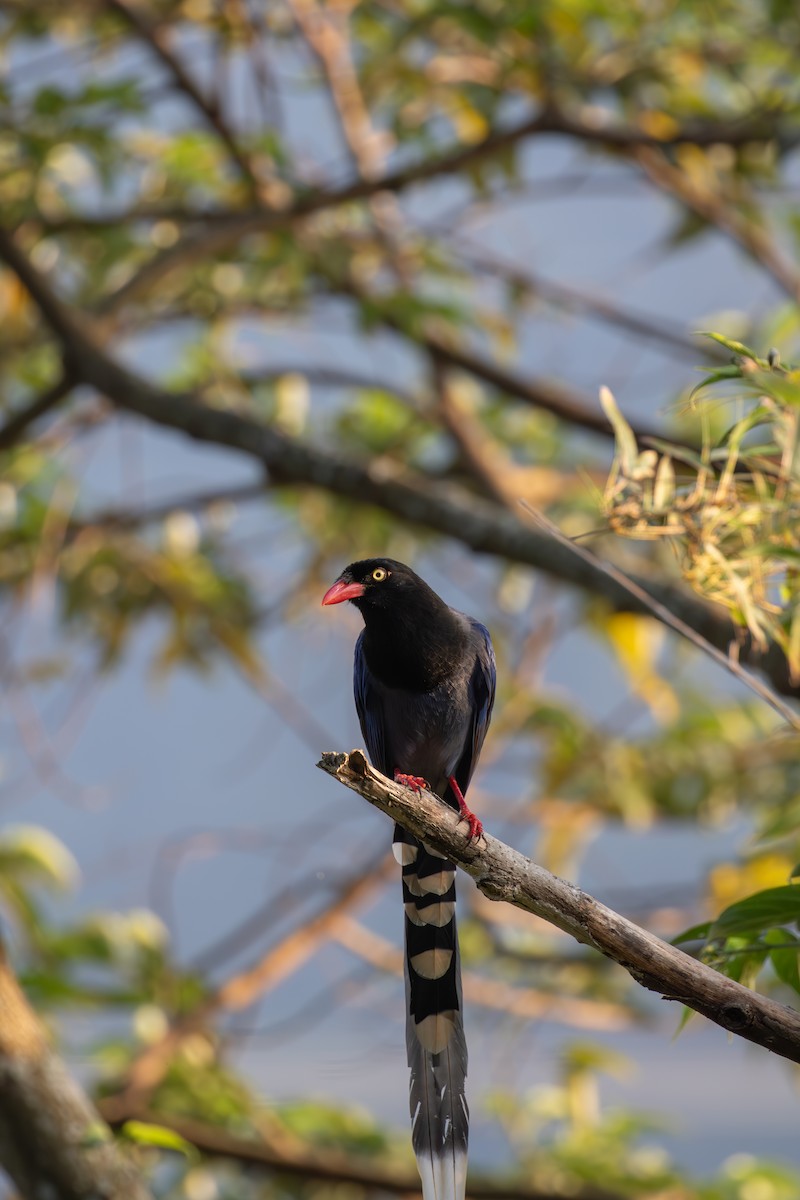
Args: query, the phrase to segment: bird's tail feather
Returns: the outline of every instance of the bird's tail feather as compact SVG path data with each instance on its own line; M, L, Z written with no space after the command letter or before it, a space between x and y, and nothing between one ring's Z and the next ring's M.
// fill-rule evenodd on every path
M455 865L396 825L393 851L402 868L406 951L407 1048L410 1071L410 1105L412 1124L412 1142L422 1182L424 1200L464 1200L466 1180L469 1114L465 1094L467 1051L463 1025L460 968L455 917Z

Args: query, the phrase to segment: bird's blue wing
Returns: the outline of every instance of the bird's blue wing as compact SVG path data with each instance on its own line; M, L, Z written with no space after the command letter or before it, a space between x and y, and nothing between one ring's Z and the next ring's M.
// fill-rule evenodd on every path
M467 789L478 760L489 725L495 696L496 682L496 662L489 632L481 623L473 620L472 625L475 636L476 648L475 664L469 683L469 697L472 716L471 726L463 752L454 773L457 782L463 794Z
M382 773L391 775L394 766L387 762L387 744L384 709L381 697L369 670L363 648L364 632L356 642L354 658L354 694L357 713L366 748L371 762Z

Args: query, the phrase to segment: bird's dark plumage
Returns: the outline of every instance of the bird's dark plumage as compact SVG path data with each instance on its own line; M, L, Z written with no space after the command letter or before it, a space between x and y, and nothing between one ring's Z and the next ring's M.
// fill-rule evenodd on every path
M463 801L489 725L495 690L495 660L488 631L477 621L451 608L406 565L384 557L358 561L346 568L322 601L329 604L349 600L360 609L366 624L355 647L354 686L356 707L370 759L385 774L421 778L453 807L469 814ZM465 1191L468 1114L464 1089L467 1064L455 915L455 866L396 825L393 851L401 866L405 914L407 1030L413 1145L421 1173L425 1200L459 1200ZM480 830L480 823L469 813L470 833Z

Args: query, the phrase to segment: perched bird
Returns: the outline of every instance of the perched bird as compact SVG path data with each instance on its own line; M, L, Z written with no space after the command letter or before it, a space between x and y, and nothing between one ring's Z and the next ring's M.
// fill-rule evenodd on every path
M354 666L355 703L368 754L378 770L417 791L429 787L462 814L470 839L480 837L483 827L464 800L488 728L495 692L495 659L488 631L479 622L450 607L408 566L388 558L374 558L351 563L322 598L323 606L350 600L360 611L366 624L356 643ZM455 865L396 825L392 850L401 867L405 915L406 1021L413 1145L422 1181L424 1200L461 1200L465 1192L469 1114L465 1094L467 1051L463 1024L459 956L455 917Z

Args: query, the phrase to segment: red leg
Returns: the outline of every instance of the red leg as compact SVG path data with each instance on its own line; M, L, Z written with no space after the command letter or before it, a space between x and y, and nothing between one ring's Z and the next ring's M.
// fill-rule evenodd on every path
M467 821L469 825L469 832L468 841L478 840L483 835L483 826L481 821L468 807L459 786L454 777L449 777L448 781L453 792L458 802L460 814L462 819Z
M425 779L420 777L403 773L395 768L394 777L395 782L408 787L417 794L423 790L430 790L430 785Z

